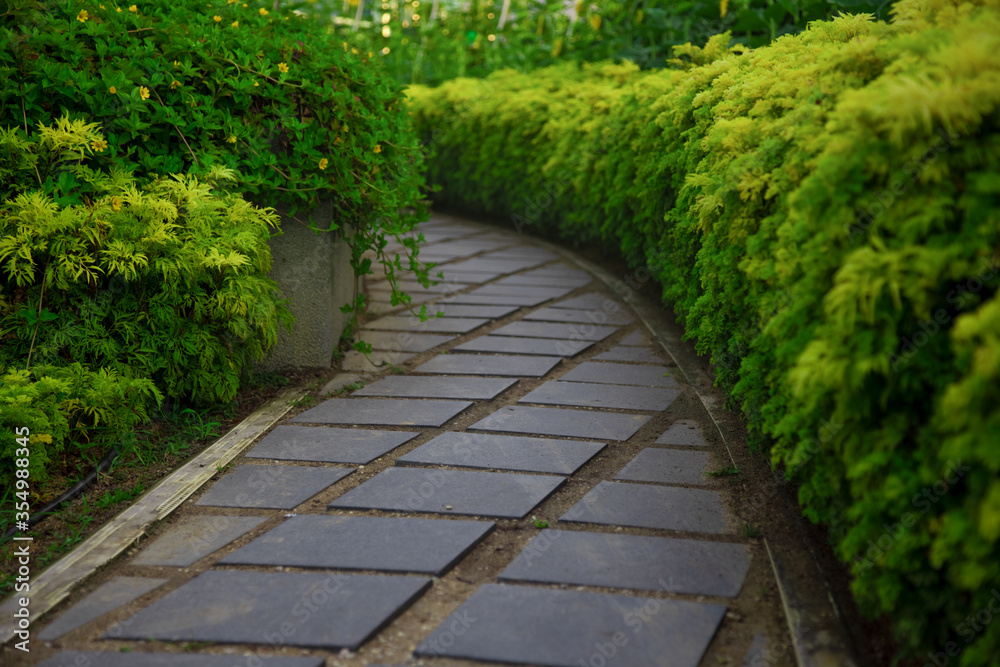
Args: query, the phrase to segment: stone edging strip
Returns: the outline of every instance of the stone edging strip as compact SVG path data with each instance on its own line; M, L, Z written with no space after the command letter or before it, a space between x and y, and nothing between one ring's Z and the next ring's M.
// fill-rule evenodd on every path
M786 555L776 551L774 546L765 537L764 542L779 589L783 607L798 667L857 667L842 618L817 561L813 557L804 565L811 575L805 579L815 582L813 586L803 586L784 566ZM649 306L633 297L632 289L600 267L557 246L535 238L535 243L555 253L597 277L609 289L631 307L645 327L668 355L694 390L717 429L732 463L736 466L724 427L717 415L723 408L712 380L702 369L684 364L671 350L671 346L681 344L680 334L653 323L654 314ZM615 289L623 285L627 290Z
M72 588L122 552L143 535L149 525L166 517L217 473L217 468L226 465L244 450L264 431L280 420L291 407L293 402L307 394L303 388L291 388L283 391L249 416L214 443L161 481L132 505L114 518L68 554L31 580L30 609L32 618L37 618L54 607L68 595ZM0 645L12 639L17 628L13 622L0 625ZM16 594L0 607L0 614L11 619L18 595Z

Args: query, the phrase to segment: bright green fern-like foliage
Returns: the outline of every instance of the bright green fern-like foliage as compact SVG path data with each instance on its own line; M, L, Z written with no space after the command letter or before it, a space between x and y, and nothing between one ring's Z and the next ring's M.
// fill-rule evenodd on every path
M271 263L266 240L277 220L273 211L258 209L236 195L213 191L214 178L225 182L226 170L217 170L204 181L184 175L159 180L139 189L127 175L93 173L82 163L64 171L80 181L87 203L61 206L38 190L17 195L0 206L0 282L4 295L0 307L0 335L4 340L0 362L13 367L72 362L110 370L122 378L151 379L168 395L202 403L232 400L243 372L275 344L278 326L291 320L277 296L275 283L266 277ZM20 158L43 178L60 169L75 146L94 140L86 123L62 121L53 127L40 127L38 142L28 141L15 131L0 135L0 151L15 145L31 149Z
M411 91L411 109L431 155L430 175L443 203L506 215L517 228L617 247L639 275L654 276L700 351L710 355L719 381L745 413L753 436L798 483L806 516L829 525L839 556L852 565L858 602L867 613L891 615L905 652L941 651L952 641L962 649L956 665L989 665L1000 652L1000 631L967 623L1000 589L1000 337L997 291L1000 274L1000 2L901 1L890 24L863 15L843 16L757 49L728 48L728 35L678 50L675 70L645 73L604 66L550 68L527 75L508 72Z
M20 465L34 482L21 484L26 489L46 478L56 460L71 450L74 457L86 452L99 459L108 446L121 442L134 427L148 420L148 410L163 398L150 380L124 378L110 370L90 371L76 362L62 367L35 366L28 370L9 368L0 375L0 483L6 488L16 489L15 466L18 460L27 462L27 467Z

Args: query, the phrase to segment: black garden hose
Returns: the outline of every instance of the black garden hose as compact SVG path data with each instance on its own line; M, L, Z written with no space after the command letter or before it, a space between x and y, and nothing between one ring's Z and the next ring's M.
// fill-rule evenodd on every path
M65 503L73 499L94 482L98 475L105 471L119 454L117 447L113 447L111 451L103 458L91 472L65 492L28 518L29 528L40 522L52 512ZM0 539L0 546L11 539L18 531L16 525L4 532Z

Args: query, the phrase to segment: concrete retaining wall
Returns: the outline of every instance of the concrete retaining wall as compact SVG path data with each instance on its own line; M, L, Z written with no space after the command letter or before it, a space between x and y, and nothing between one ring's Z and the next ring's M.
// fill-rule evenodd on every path
M261 370L285 370L330 367L333 353L350 316L340 312L340 307L352 299L355 279L350 264L351 251L342 237L345 227L336 232L314 232L301 222L287 216L287 208L277 207L283 233L269 240L273 264L269 276L278 283L283 296L288 300L295 321L291 334L282 328L271 356L258 364ZM332 217L332 205L324 201L311 214L318 227L328 227ZM309 211L299 211L295 216L301 220L309 220Z

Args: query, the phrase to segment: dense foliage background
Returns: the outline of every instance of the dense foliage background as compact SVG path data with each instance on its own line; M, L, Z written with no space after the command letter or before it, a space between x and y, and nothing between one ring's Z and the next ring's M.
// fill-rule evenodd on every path
M331 20L342 34L355 36L400 81L435 85L459 76L481 77L505 67L525 71L567 60L586 61L625 59L644 68L663 68L672 56L672 46L690 43L701 45L718 32L730 31L734 42L758 47L777 37L803 29L810 21L830 18L840 12L869 12L884 18L893 0L627 0L604 2L553 0L390 0L385 2L360 0L319 0L301 7L319 20Z
M639 275L654 276L700 351L711 356L718 380L744 412L756 446L765 447L800 485L800 499L807 517L828 524L838 554L851 565L858 602L867 613L889 615L907 655L941 652L952 641L961 654L954 664L987 666L1000 654L1000 630L974 619L1000 587L1000 324L1000 58L1000 2L901 1L890 24L862 14L813 23L806 31L755 49L733 45L729 34L675 50L674 68L650 72L632 64L563 64L525 74L512 71L411 89L411 109L430 156L429 181L440 186L439 204L505 216L514 228L620 249Z

